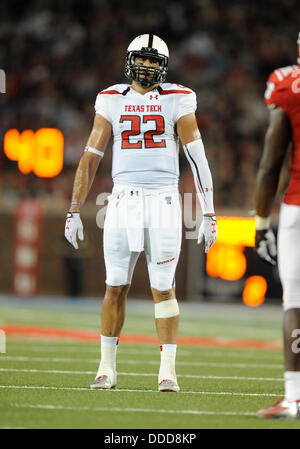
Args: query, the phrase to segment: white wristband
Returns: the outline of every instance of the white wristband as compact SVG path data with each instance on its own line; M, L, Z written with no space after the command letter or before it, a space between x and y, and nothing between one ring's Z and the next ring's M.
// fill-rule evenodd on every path
M270 224L271 220L270 217L261 217L257 215L255 215L255 226L256 230L265 230L270 228Z
M98 150L94 148L86 146L84 150L85 151L86 151L99 155L101 157L105 156L104 155L104 152Z

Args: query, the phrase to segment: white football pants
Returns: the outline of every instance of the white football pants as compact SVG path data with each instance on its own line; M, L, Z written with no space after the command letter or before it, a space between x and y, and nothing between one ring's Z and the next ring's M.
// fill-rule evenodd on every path
M177 185L155 189L148 189L132 187L115 184L112 193L108 199L108 205L104 225L103 245L106 270L106 283L111 286L130 285L135 265L141 252L145 251L151 287L161 291L170 290L175 284L175 273L181 246L182 224L180 201Z
M283 289L283 307L285 311L292 308L300 308L300 207L295 205L290 205L282 203L280 211L278 231L278 263L279 273Z

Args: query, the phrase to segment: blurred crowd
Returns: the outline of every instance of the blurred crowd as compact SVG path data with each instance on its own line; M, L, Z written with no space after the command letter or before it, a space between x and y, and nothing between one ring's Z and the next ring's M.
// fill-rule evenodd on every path
M13 203L21 197L36 196L63 204L70 202L73 177L93 122L95 97L99 91L115 83L126 82L124 71L126 48L136 35L151 32L163 38L169 47L170 55L168 81L183 84L196 91L198 100L197 117L214 180L216 208L227 207L247 209L252 207L253 188L269 114L262 99L268 74L276 68L296 63L300 13L296 0L237 1L203 0L136 1L98 0L30 0L23 2L16 0L3 0L1 4L0 27L0 68L5 70L7 77L7 94L0 94L0 137L2 143L4 134L10 128L37 130L42 127L57 127L63 132L65 140L63 173L53 179L41 179L32 174L22 175L17 171L15 162L7 161L1 149L0 164L0 203ZM94 203L97 193L111 189L110 167L111 157L107 151L88 200ZM180 160L181 172L181 191L194 192L192 174L183 155Z

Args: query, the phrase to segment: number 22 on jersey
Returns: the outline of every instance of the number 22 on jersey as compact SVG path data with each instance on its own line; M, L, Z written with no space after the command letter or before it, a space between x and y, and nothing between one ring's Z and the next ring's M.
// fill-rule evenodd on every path
M164 134L165 128L164 117L160 115L144 115L142 118L142 123L153 122L154 128L149 130L145 131L142 138L137 140L133 142L129 139L141 134L141 117L137 115L122 115L120 118L120 123L129 122L131 128L123 131L121 135L122 137L122 149L162 148L166 148L166 143L165 139L158 140L154 141L152 136L156 136Z

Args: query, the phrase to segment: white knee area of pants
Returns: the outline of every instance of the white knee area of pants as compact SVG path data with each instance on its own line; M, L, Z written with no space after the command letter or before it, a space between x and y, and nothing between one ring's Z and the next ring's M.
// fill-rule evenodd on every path
M179 315L179 309L177 299L172 299L163 301L154 304L155 314L155 318L170 318Z
M153 288L159 291L165 291L169 290L174 286L173 281L174 283L174 271L172 270L173 271L162 270L158 272L154 270L152 270L150 274L151 286Z
M109 274L107 275L106 284L107 284L111 286L116 286L125 285L129 283L130 283L128 279L128 273L126 269L123 270L119 268L109 269Z
M300 280L292 279L284 279L283 282L284 295L283 296L283 310L285 311L290 309L299 308L300 308Z

